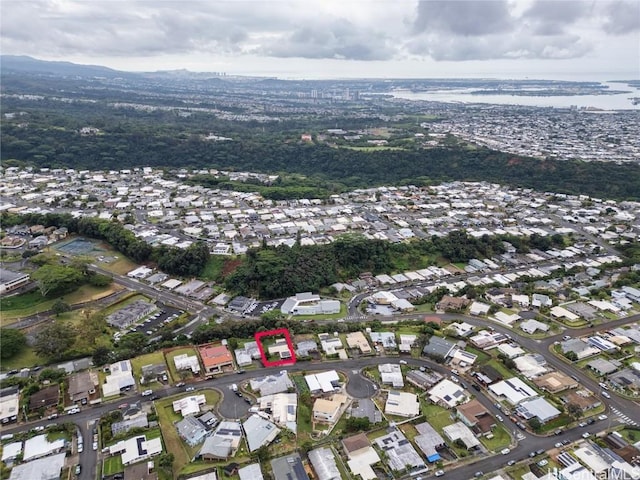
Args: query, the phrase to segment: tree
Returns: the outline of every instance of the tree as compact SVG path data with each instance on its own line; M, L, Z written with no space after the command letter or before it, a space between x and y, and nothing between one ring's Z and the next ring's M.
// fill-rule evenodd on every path
M270 454L267 446L266 445L262 445L261 447L256 450L254 454L256 459L262 464L266 463L269 459L270 458Z
M359 418L355 417L351 417L347 419L345 427L345 431L350 432L363 431L365 432L369 430L370 426L370 421L368 417L363 417Z
M56 265L51 265L47 264L42 266L31 275L31 279L35 280L42 296L54 295L64 293L72 289L82 281L83 275L81 271L70 266Z
M104 365L111 362L111 360L114 358L110 349L104 346L97 347L92 356L93 361L94 365L99 366Z
M142 353L148 342L147 336L139 332L135 332L123 336L120 340L118 346L118 350L125 351L131 356L135 356Z
M52 311L58 316L62 313L66 312L71 310L70 304L65 303L62 299L58 298L52 306Z
M538 418L537 417L533 417L528 420L529 427L530 426L534 432L537 432L541 430L542 424Z
M583 415L583 412L580 406L574 403L569 403L567 406L567 413L573 418L577 420L578 419Z
M568 360L573 361L577 361L578 359L576 352L572 351L568 351L564 353L564 355Z
M20 330L7 328L2 328L0 331L0 358L5 359L9 359L21 351L26 345L26 337Z
M161 455L160 456L158 462L158 463L160 467L168 470L172 470L173 469L173 465L175 458L173 453L165 453Z
M67 350L75 343L76 333L75 329L70 325L60 321L55 321L43 327L35 336L34 350L37 354L52 360L58 360L62 358L65 351Z

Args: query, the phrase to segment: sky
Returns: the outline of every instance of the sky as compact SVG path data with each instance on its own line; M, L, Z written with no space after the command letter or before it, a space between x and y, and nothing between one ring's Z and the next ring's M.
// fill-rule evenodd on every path
M282 78L430 78L459 77L589 79L595 80L640 78L640 0L221 0L0 0L0 51L4 54L27 55L46 60L61 60L131 71L148 71L183 69L241 75L276 76Z

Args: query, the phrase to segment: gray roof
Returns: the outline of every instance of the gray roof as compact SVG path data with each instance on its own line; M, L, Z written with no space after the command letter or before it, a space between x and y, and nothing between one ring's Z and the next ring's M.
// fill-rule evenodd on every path
M241 480L264 480L260 467L259 463L255 463L244 467L238 470L238 474Z
M250 380L251 389L255 391L259 391L261 396L265 396L277 393L286 392L289 388L293 388L293 384L290 379L286 371L283 371L279 373L263 377Z
M28 279L29 275L23 273L19 273L4 269L0 267L0 284L11 282L23 278L27 277Z
M300 455L296 453L283 457L276 458L270 461L275 480L310 480L304 468Z
M520 403L516 409L518 413L528 420L533 417L536 417L543 423L558 416L561 412L543 398L539 397L527 400Z
M195 445L201 442L208 432L205 426L196 418L192 416L187 416L175 424L175 426L180 436L191 446Z
M424 346L423 353L425 354L436 355L445 358L451 350L455 345L455 344L435 335L430 338L428 343Z
M374 403L371 399L366 398L364 399L358 399L353 402L351 408L350 413L352 417L359 418L368 418L371 423L377 423L382 421L382 416L380 411L376 407Z
M266 420L255 413L244 422L243 426L249 449L252 452L264 445L266 445L273 441L280 431L273 423Z
M233 448L234 438L243 436L240 424L236 422L225 421L220 423L214 434L207 437L199 452L200 456L207 455L227 459L233 452Z
M323 448L319 448L312 450L307 454L319 479L326 480L341 480L341 476L337 466L334 455L331 449L325 447Z
M143 414L129 419L118 422L114 422L111 426L113 436L123 433L125 433L132 429L137 427L144 428L148 427L148 422L146 414Z

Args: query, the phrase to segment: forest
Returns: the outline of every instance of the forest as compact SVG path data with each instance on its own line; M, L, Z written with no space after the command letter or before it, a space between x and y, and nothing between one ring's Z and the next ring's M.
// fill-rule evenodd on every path
M534 235L527 238L515 237L509 235L475 238L462 231L453 231L446 236L395 244L378 240L370 240L360 235L349 234L340 236L332 244L301 247L297 245L291 248L284 246L273 247L267 246L249 250L242 264L224 279L224 285L231 292L265 299L280 298L304 291L317 291L334 283L357 278L362 272L381 273L395 273L402 270L424 268L444 259L451 262L465 262L472 258L486 258L506 252L502 241L508 241L521 253L527 253L531 248L544 249L565 246L565 238L560 235L545 237Z

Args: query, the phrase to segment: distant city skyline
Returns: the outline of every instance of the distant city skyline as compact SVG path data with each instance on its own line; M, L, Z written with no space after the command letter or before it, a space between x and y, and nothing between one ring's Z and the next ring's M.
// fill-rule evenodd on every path
M580 80L640 79L640 0L374 0L318 1L310 0L160 1L128 0L4 0L0 6L0 44L3 54L28 55L41 59L100 65L127 71L144 71L186 69L193 71L222 72L233 75L275 76L281 78L438 78L449 77L536 78Z

